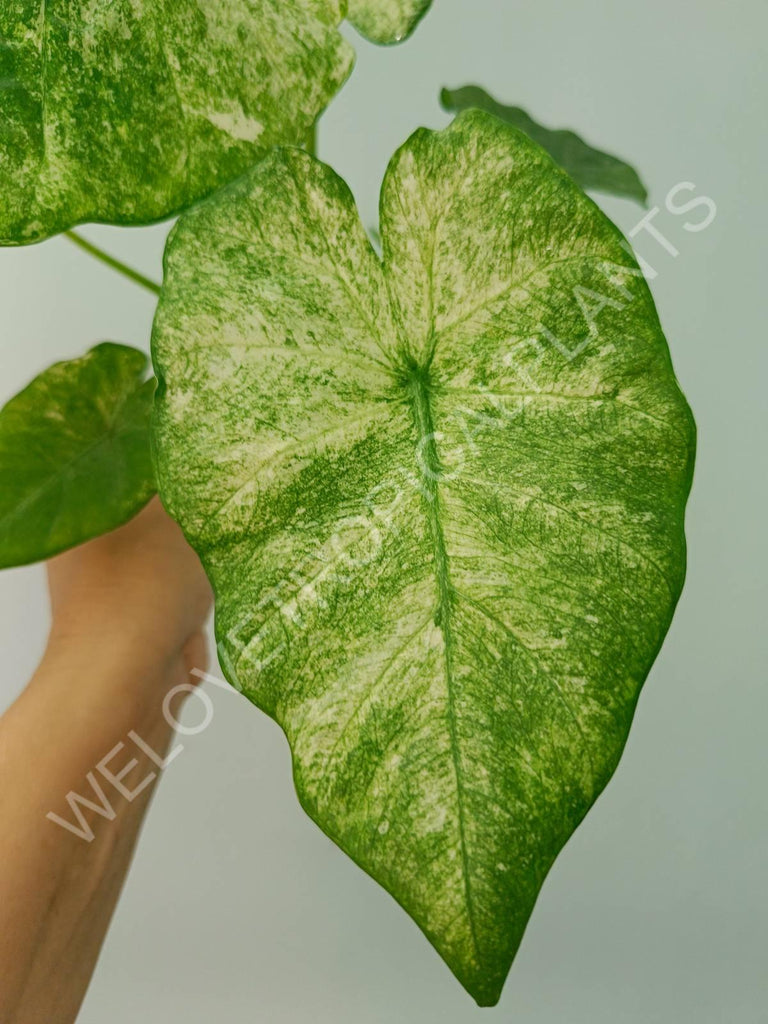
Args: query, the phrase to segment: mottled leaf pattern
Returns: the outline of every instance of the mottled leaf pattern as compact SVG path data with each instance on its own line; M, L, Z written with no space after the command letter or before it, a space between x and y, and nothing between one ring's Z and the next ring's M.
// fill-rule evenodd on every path
M592 147L571 130L549 130L536 122L521 108L500 104L480 87L467 86L456 90L442 89L440 102L447 111L455 113L474 108L489 112L522 131L546 150L583 188L636 200L642 205L646 205L647 191L635 170L622 160Z
M0 410L0 567L23 564L47 558L64 549L116 528L137 513L155 491L149 440L149 428L155 381L147 378L148 358L138 350L111 343L101 343L81 358L52 365Z
M431 6L432 0L349 0L347 17L363 35L375 43L388 44L402 41L412 33L417 24Z
M180 220L171 237L152 344L159 385L154 425L161 495L200 554L216 590L219 655L230 680L281 724L292 747L297 792L305 809L330 837L398 899L480 1004L495 1003L549 866L616 768L640 689L664 636L685 576L684 507L692 471L694 431L645 282L616 229L540 147L487 113L472 111L441 133L418 130L389 164L381 197L382 260L373 252L347 186L327 167L297 150L283 150Z
M353 63L353 51L336 30L344 12L338 0L78 0L4 0L0 8L0 245L34 242L86 220L139 225L168 216L236 177L278 142L299 142L346 78Z

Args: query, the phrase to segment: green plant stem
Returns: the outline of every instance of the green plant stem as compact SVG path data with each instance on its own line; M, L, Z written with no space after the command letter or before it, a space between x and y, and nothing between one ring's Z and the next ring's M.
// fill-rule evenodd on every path
M147 277L108 254L72 230L68 230L63 233L70 241L100 261L156 295L160 294L161 288L160 284Z

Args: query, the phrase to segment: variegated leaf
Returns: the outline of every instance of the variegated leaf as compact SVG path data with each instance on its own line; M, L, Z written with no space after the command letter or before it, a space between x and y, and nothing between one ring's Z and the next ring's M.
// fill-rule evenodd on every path
M0 245L34 242L84 221L142 225L172 214L241 174L278 142L299 142L348 75L355 55L336 29L343 15L342 0L172 0L5 0L0 7Z
M432 0L349 0L347 17L363 35L373 42L381 44L389 44L402 41L408 37L431 6Z
M202 558L214 586L220 659L229 678L284 728L292 749L296 786L302 805L327 834L398 899L479 1003L495 1003L549 866L616 768L643 682L665 634L685 576L684 508L692 471L695 426L675 379L650 293L618 231L537 144L488 114L474 111L438 134L421 129L394 155L381 197L382 259L372 249L347 186L327 167L298 150L283 150L180 220L170 240L152 347L159 384L154 426L161 496Z

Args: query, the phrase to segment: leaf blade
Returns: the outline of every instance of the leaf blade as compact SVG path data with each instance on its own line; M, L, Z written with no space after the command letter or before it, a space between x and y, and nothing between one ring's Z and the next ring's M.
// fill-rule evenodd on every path
M431 6L432 0L349 0L347 18L369 41L383 45L388 45L401 42L409 37Z
M123 0L84 5L74 0L23 1L0 10L0 77L7 86L0 91L0 182L0 245L32 243L88 220L129 225L149 223L170 216L234 178L277 143L300 141L351 71L354 53L336 30L343 13L335 0L264 0L256 15L248 0L222 0L205 5L144 0L139 6Z
M478 1003L495 1003L549 865L615 769L641 686L670 620L684 574L683 512L692 465L693 424L677 385L647 287L613 226L539 147L487 114L472 111L440 134L419 130L392 159L382 190L382 262L371 252L350 195L331 171L301 153L285 151L181 221L166 254L166 283L153 334L153 356L164 388L154 424L162 495L202 558L216 591L219 652L228 677L282 726L291 745L298 798L319 826L404 906ZM591 344L574 355L527 344L538 320L553 336ZM600 281L609 301L585 312L585 297ZM183 412L193 396L201 417L193 431ZM587 312L605 337L595 344Z
M480 87L466 86L455 90L441 89L440 103L447 112L455 113L474 108L493 114L508 124L522 131L541 146L584 188L635 200L643 206L647 205L648 192L633 167L620 159L593 147L572 131L548 129L534 121L522 108L501 104Z
M0 410L0 478L4 481L0 498L0 567L26 564L44 559L115 528L133 517L156 491L149 444L149 427L155 380L146 380L147 359L143 352L124 346L104 342L81 358L56 364L44 371Z

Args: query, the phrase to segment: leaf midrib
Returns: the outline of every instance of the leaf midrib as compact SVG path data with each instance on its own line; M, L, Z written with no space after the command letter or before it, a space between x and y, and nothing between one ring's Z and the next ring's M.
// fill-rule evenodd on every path
M456 593L450 581L447 550L439 509L438 481L441 469L430 402L429 370L414 366L409 372L407 388L418 438L417 450L421 455L424 488L423 492L429 526L432 537L437 594L437 607L434 618L443 635L447 710L451 754L456 782L457 808L463 879L468 922L474 950L478 956L480 951L477 935L471 886L463 803L463 776L459 754L459 742L453 692L454 684L452 648L452 604Z

